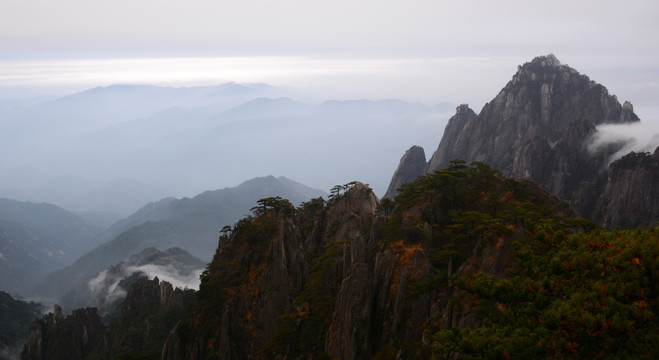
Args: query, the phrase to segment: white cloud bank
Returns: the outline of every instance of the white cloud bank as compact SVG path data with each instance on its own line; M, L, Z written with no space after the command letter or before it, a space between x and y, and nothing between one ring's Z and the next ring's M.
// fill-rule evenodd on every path
M659 121L643 121L631 124L605 124L597 127L598 132L594 134L589 145L589 152L595 152L605 146L612 144L624 144L621 149L612 156L608 161L612 162L622 157L630 152L648 152L653 153L655 149L659 146Z
M110 274L107 269L99 273L99 275L89 281L88 285L91 297L98 305L103 304L111 304L115 301L124 298L127 294L126 290L119 286L121 280L135 273L141 273L151 279L158 277L160 281L167 281L175 288L199 290L200 276L204 269L202 268L198 269L186 274L182 273L178 269L171 265L164 266L151 264L138 266L127 266L123 265L116 269Z

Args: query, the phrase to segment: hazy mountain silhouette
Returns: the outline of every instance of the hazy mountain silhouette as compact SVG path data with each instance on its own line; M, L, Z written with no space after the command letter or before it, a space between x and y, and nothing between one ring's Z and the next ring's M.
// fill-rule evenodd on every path
M116 264L141 251L146 248L152 247L163 250L177 246L208 262L216 250L219 231L223 226L232 224L249 212L258 199L271 196L282 196L297 204L315 197L326 195L323 191L310 188L283 177L277 178L269 176L249 180L236 187L212 191L207 191L192 198L184 198L180 199L168 198L147 205L128 218L118 222L95 239L94 243L102 243L98 247L79 258L71 265L50 274L35 287L35 296L56 300L71 290L82 291L87 287L87 283L101 271L111 265ZM65 300L61 305L69 305ZM72 300L75 295L68 295Z
M50 204L36 204L5 199L0 199L0 290L19 293L25 295L46 273L71 263L86 251L90 249L88 241L94 238L102 230L87 221L65 210Z
M73 211L115 212L124 217L145 203L166 196L190 196L206 189L233 184L266 173L285 174L313 186L326 188L358 178L368 182L378 192L384 192L387 178L398 154L411 142L432 144L450 115L446 103L432 106L396 100L361 100L313 102L310 95L293 89L281 89L262 84L243 85L231 83L212 87L172 88L142 85L118 85L96 88L52 100L48 99L21 102L7 101L1 107L0 142L13 151L0 153L0 194L20 200L49 201ZM134 194L134 203L85 201L95 189L101 188L118 177L145 185L141 194L136 193L137 188L129 186L126 191ZM74 194L66 183L55 184L63 178L86 179Z

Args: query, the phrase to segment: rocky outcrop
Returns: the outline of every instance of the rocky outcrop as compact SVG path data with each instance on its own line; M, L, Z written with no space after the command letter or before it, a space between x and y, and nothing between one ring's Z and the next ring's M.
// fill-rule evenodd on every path
M53 312L34 322L31 327L26 344L21 355L21 359L115 359L120 354L130 354L136 357L151 358L159 355L166 337L182 315L184 308L194 300L194 292L190 290L173 289L170 283L153 279L141 278L131 286L118 316L108 325L104 324L96 308L75 309L71 315L65 317L60 306L56 305Z
M459 158L468 162L477 161L485 162L502 171L506 175L513 175L512 169L515 165L515 155L520 148L536 137L541 137L551 144L558 142L574 122L585 119L596 125L607 123L621 123L639 120L630 105L623 107L614 95L609 95L605 87L592 81L588 77L561 63L552 54L536 58L520 67L512 79L491 102L487 103L478 115L465 118L465 109L458 108L453 126L447 129L438 149L430 160L429 170L433 171L447 166L449 161Z
M182 309L184 305L184 291L179 288L174 289L172 285L165 281L160 281L157 276L153 280L143 277L132 285L122 305L120 316L122 321L131 319L130 313L137 313L142 314L156 312L161 310Z
M622 216L632 215L628 212L596 204L606 202L614 206L603 193L607 183L607 167L613 155L623 147L623 143L612 143L594 150L588 147L600 124L613 124L630 123L639 121L630 102L626 101L621 105L615 95L610 95L606 88L559 61L553 54L538 57L520 67L512 79L493 100L486 104L478 115L466 105L459 106L455 114L449 121L439 145L427 165L426 172L431 172L446 167L454 159L464 160L468 164L475 161L484 162L502 171L504 175L519 178L528 177L549 189L554 194L565 200L582 215L597 221L606 226L637 223L635 219L603 220L609 217L601 211L616 211ZM642 184L629 186L631 191L643 192ZM652 209L646 208L645 212L650 214ZM597 205L599 214L594 214ZM638 198L642 193L630 197ZM657 222L655 218L648 223ZM659 196L655 193L649 197Z
M476 113L466 104L462 104L456 108L456 114L450 118L445 129L444 135L437 149L429 161L426 167L426 171L430 171L446 167L451 160L456 159L464 159L464 155L469 151L470 145L472 139L468 130L474 127L474 123L477 119Z
M236 226L231 237L221 237L216 255L203 277L199 296L205 304L212 304L212 308L202 308L193 323L183 322L171 332L163 348L163 358L177 359L181 358L192 359L217 358L228 359L243 359L256 349L261 349L277 328L277 317L291 310L292 301L302 288L304 278L308 272L308 263L304 262L305 246L300 235L300 230L293 220L293 207L289 203L271 210L256 223L244 222ZM216 328L211 335L203 330L208 326ZM202 329L197 324L201 322L207 323Z
M229 359L260 358L259 350L277 346L270 344L272 339L280 337L281 317L287 314L304 317L312 313L300 295L310 277L326 279L320 291L334 297L345 274L351 273L353 260L364 262L372 251L367 246L368 234L378 201L371 189L356 181L346 193L337 196L326 206L321 198L310 201L297 216L290 203L275 207L251 222L238 223L230 238L220 238L218 251L203 279L199 297L201 304L214 303L212 309L201 306L193 323L182 322L169 336L163 350L163 359L192 359L215 358ZM323 297L316 292L309 290L304 295L309 298ZM323 307L312 311L328 311L326 321L332 316L331 308ZM324 348L322 343L312 343L309 348ZM310 326L310 337L315 336L317 328ZM336 251L327 249L340 249L339 256L326 254ZM210 333L203 330L208 327L215 328ZM205 322L203 327L194 324Z
M142 277L131 286L122 305L120 313L109 325L106 331L106 342L96 355L99 358L115 358L117 354L128 352L135 354L155 356L160 354L164 341L183 313L185 307L193 302L195 296L194 291L175 288L169 282L161 281L156 277L152 280Z
M425 152L423 148L419 146L413 146L407 150L401 159L399 165L392 178L389 186L384 196L386 198L392 199L398 192L398 188L402 185L415 179L419 176L426 172L426 166L427 168Z
M71 315L64 317L59 306L55 304L53 312L34 322L30 328L27 342L21 355L21 359L33 360L68 359L87 359L98 347L103 345L105 330L103 323L95 308L77 309Z
M337 295L334 309L325 341L325 351L339 358L349 358L355 354L362 353L371 349L369 328L374 309L372 301L375 290L372 261L375 256L378 241L370 235L378 199L367 186L360 184L352 189L349 195L339 199L330 212L331 216L340 221L341 225L333 236L337 239L347 240L342 257L342 269L340 290Z
M653 154L647 153L631 153L612 163L608 169L608 180L604 189L596 204L593 218L607 228L624 227L634 228L639 227L649 228L659 225L659 147L657 147Z
M343 359L378 358L429 359L432 329L448 328L454 325L477 327L480 321L474 310L475 300L465 295L453 281L455 274L466 275L479 272L504 277L514 260L513 242L529 236L518 216L528 217L529 209L542 205L542 212L559 216L577 216L567 204L530 180L517 181L505 180L486 166L466 170L459 167L440 176L452 176L453 172L464 172L454 177L460 181L438 181L436 185L447 187L444 191L424 189L417 202L387 215L378 210L379 201L366 185L354 182L344 194L336 194L327 204L318 198L293 211L291 204L258 209L260 215L239 221L229 236L221 236L217 254L204 274L198 295L199 302L194 315L182 320L170 334L163 349L162 359L250 359L273 358L306 359L323 357ZM478 216L465 222L471 226L479 221L492 222L492 232L502 231L499 235L467 235L471 228L449 236L448 224L464 210L467 216ZM465 191L482 196L448 200L447 195ZM506 216L508 220L491 220L490 216Z
M181 287L197 288L199 275L205 267L206 263L179 248L172 248L162 251L152 247L145 249L139 253L132 256L127 260L109 267L101 272L82 289L76 289L63 297L68 303L72 303L74 308L91 307L96 307L101 315L108 321L117 316L121 308L124 299L131 285L141 278L147 276L165 276L171 282Z

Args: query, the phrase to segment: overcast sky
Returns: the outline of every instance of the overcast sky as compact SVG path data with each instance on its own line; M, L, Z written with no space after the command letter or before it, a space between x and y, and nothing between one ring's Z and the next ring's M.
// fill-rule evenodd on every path
M116 83L143 83L180 86L216 84L229 81L246 82L265 82L275 85L330 88L347 97L378 98L399 98L433 103L445 101L471 104L477 111L505 85L520 64L542 54L554 53L559 59L606 86L622 100L630 100L638 107L656 107L659 96L659 4L656 0L620 1L599 0L557 1L505 0L496 1L386 0L278 0L244 0L238 1L174 0L0 0L0 98L30 96L42 93L60 93Z

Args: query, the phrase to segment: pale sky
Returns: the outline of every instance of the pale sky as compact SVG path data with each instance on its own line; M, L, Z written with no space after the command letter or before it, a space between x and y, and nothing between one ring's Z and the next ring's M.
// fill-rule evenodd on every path
M659 96L659 2L651 0L611 1L544 1L514 0L491 1L387 0L299 0L244 0L238 1L174 0L0 0L0 98L23 97L49 93L63 93L118 83L143 83L178 86L219 84L225 82L264 82L281 86L331 88L347 97L416 99L429 104L439 102L470 103L476 110L496 95L514 73L518 65L538 55L553 53L562 61L606 86L622 100L629 100L637 106L656 107Z

